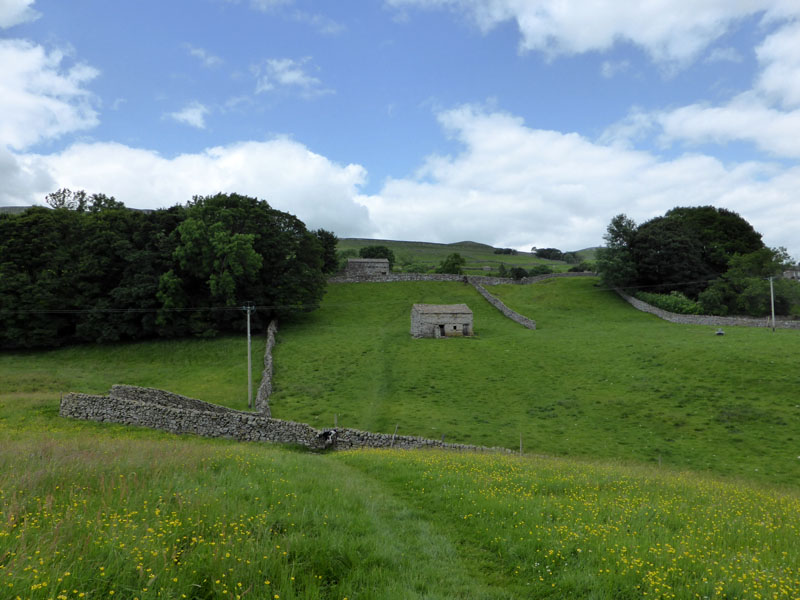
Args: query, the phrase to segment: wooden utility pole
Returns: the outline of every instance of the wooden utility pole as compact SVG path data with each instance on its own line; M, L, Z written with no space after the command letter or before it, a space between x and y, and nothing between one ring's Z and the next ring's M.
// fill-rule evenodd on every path
M252 377L251 354L251 325L250 318L251 312L254 308L253 302L247 302L242 309L246 311L247 315L247 363L248 385L248 409L252 409Z

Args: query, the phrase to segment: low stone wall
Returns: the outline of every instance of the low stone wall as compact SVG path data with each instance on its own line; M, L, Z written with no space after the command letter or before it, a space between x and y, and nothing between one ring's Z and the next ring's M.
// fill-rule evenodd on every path
M269 399L272 392L273 362L272 355L272 351L275 344L275 335L277 331L277 321L273 320L268 324L266 347L264 357L264 367L262 374L261 382L255 400L255 411L267 417L271 417L271 413L269 405Z
M617 293L626 301L638 310L651 314L670 322L680 324L718 326L772 327L772 318L732 317L705 315L690 315L673 313L656 307L625 293L617 288ZM785 329L800 329L800 321L776 320L775 327Z
M245 441L267 442L299 445L316 450L328 449L339 450L359 448L398 448L402 449L437 448L456 450L506 452L510 450L444 442L420 437L375 433L346 428L319 430L306 424L269 418L261 414L242 412L161 390L130 386L114 385L108 396L71 393L63 395L60 406L60 415L69 418L141 426L181 434L192 434L208 437L222 437Z
M592 272L572 272L568 273L555 273L517 279L488 276L418 273L391 273L387 275L355 276L349 276L345 274L339 274L329 278L329 283L401 282L408 281L456 281L468 283L477 283L481 285L493 285L508 284L525 285L552 278L597 276Z
M480 284L472 282L476 290L491 304L496 308L505 316L529 329L536 329L536 322L514 311L508 307L500 300L491 294Z

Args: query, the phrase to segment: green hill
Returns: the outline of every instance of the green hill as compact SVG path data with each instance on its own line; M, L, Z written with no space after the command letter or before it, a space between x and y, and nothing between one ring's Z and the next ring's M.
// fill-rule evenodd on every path
M338 251L349 250L357 250L368 245L383 245L392 250L397 260L398 269L404 264L419 264L431 269L437 267L449 254L458 253L467 260L464 271L472 275L484 272L484 266L494 271L503 263L508 267L518 266L529 269L536 265L547 264L556 271L565 271L569 267L565 262L541 259L529 252L519 252L515 254L495 254L493 246L475 242L465 241L449 244L421 242L366 239L361 238L344 238L339 240L337 247Z
M330 286L321 310L280 328L273 412L329 425L335 413L341 424L436 436L518 447L520 431L527 452L571 455L578 458L437 452L366 451L315 454L265 445L201 439L115 425L58 418L59 391L104 392L113 382L152 385L242 408L245 392L242 339L184 340L0 354L0 598L201 598L205 599L480 598L794 598L800 594L796 541L799 534L797 374L793 359L800 348L798 332L732 328L721 338L709 327L679 327L637 312L587 278L490 288L510 306L538 320L539 330L528 331L501 316L469 287L456 283L339 284ZM408 333L411 302L467 302L475 313L475 339L412 340Z
M524 448L534 453L594 457L661 464L790 484L800 482L800 462L795 442L800 438L800 413L796 392L800 379L795 363L800 349L800 336L797 331L742 328L730 328L725 336L714 336L715 327L679 326L636 311L612 292L597 288L595 278L558 279L527 286L493 286L489 289L517 311L537 321L537 331L529 331L503 317L469 286L460 283L426 282L347 284L330 285L321 309L296 324L283 324L276 350L276 391L271 402L274 416L303 420L319 427L342 425L391 433L395 431L462 442L518 448L521 434ZM414 303L467 303L475 313L475 339L417 340L409 336L410 306Z

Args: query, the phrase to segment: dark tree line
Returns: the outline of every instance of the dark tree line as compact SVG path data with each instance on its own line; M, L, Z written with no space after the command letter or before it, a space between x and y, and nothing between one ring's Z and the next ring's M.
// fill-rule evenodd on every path
M607 228L606 246L598 252L597 269L606 285L686 298L697 303L697 310L709 314L747 314L760 317L768 312L770 299L768 277L779 275L789 260L784 248L772 249L765 247L760 234L744 219L736 213L727 209L706 206L674 208L665 214L638 225L623 214L615 216ZM800 300L800 288L791 281L776 281L776 313L787 315Z
M62 190L47 197L52 209L37 206L17 215L0 215L0 348L47 347L76 342L98 342L192 335L210 336L223 331L241 331L245 324L238 307L248 300L260 307L255 314L255 328L262 327L272 317L316 309L325 289L324 270L335 264L336 235L323 230L310 233L298 218L270 207L266 202L237 194L196 197L186 205L152 211L132 211L111 197Z

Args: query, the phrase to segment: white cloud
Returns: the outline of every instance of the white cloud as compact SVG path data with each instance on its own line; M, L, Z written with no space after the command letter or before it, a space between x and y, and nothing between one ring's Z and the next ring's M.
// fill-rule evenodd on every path
M663 145L681 141L689 144L743 142L750 143L766 154L779 157L800 158L800 44L800 22L792 22L780 26L766 37L756 51L761 69L752 89L739 94L723 104L696 103L678 108L647 113L634 108L626 119L608 128L601 139L621 143L655 133Z
M679 0L652 2L637 0L602 0L590 2L578 0L386 0L393 7L448 8L468 15L485 32L506 21L515 21L521 36L520 49L524 51L541 51L551 56L607 50L619 41L628 41L645 49L656 61L681 64L689 61L741 19L764 13L769 17L776 18L799 14L796 0Z
M80 63L66 69L62 65L66 55L60 50L48 51L25 40L0 40L0 98L0 144L21 149L46 139L57 137L66 133L95 126L98 122L97 114L93 106L94 96L82 86L98 76L98 71L90 66Z
M768 107L757 97L751 94L742 94L726 105L717 107L697 104L684 107L657 115L656 119L663 131L663 136L667 141L684 140L694 143L713 143L722 144L733 141L744 141L752 143L765 153L783 157L800 158L800 110L785 112Z
M259 10L263 12L267 12L279 7L282 6L288 5L293 3L293 0L250 0L250 4L253 9Z
M0 3L0 29L7 28L37 19L39 15L32 7L36 0L3 0Z
M764 68L755 87L769 99L776 101L787 108L800 107L800 21L796 21L781 28L769 36L765 40L756 50L758 58Z
M60 187L111 194L133 207L155 207L187 202L195 194L206 195L219 191L243 193L265 199L275 207L295 214L311 228L323 227L345 236L449 242L470 239L505 247L528 248L532 245L570 250L600 244L610 218L622 211L639 222L662 214L674 206L713 205L737 211L764 235L766 244L787 246L796 256L799 252L796 233L800 225L800 212L796 207L796 194L800 186L800 167L786 168L776 164L746 163L730 166L706 155L686 155L668 161L648 152L595 142L577 134L528 128L518 116L465 105L438 115L442 127L462 148L452 156L430 155L412 177L387 180L378 193L368 196L361 193L367 173L359 164L339 165L285 137L263 142L243 142L168 159L155 152L112 143L76 144L55 155L0 155L0 177L15 184L6 188L0 202L15 204L41 202L46 194Z
M44 200L45 194L56 189L54 180L43 166L35 161L29 161L22 157L18 157L8 150L0 145L0 206L15 205L29 205ZM38 197L32 194L47 190Z
M727 62L740 63L744 60L742 56L734 47L719 47L713 49L705 59L704 62L708 63Z
M365 168L355 164L342 166L310 151L300 143L281 138L263 142L246 142L210 148L202 152L166 158L151 150L133 148L117 143L76 144L57 154L45 155L25 155L17 158L19 165L25 165L30 175L25 187L8 198L8 203L23 204L41 202L46 194L58 188L83 189L91 193L102 192L115 197L130 207L155 208L187 202L194 195L206 195L220 192L236 192L265 199L275 208L295 214L311 228L325 227L340 235L367 236L374 232L366 209L358 203L358 193L366 178ZM0 154L0 172L4 159Z
M249 0L248 3L252 9L264 12L270 12L280 7L292 4L294 0ZM241 0L225 0L231 4L239 4Z
M256 78L256 93L268 92L281 88L297 91L307 98L332 92L322 87L322 83L319 79L308 74L305 70L305 65L310 62L310 57L299 60L295 60L287 58L274 58L265 60L262 64L253 67L252 71Z
M176 112L170 113L167 116L179 122L201 129L205 129L205 116L210 112L208 108L199 102L195 101L189 104L181 110Z
M630 61L625 60L616 62L610 61L604 61L601 66L601 73L604 78L611 78L620 73L626 72L631 67Z
M211 68L222 65L224 61L219 57L210 53L205 49L193 46L189 44L184 44L184 46L190 55L200 60L206 67Z
M346 29L344 25L324 15L317 13L311 13L303 11L296 11L293 15L294 20L308 25L314 28L321 33L328 35L335 35L341 33Z
M596 143L576 134L530 129L518 118L501 112L488 113L469 105L439 114L441 125L462 145L462 152L453 156L431 156L413 177L388 180L379 193L362 199L379 229L377 237L391 239L418 239L447 242L469 239L509 247L552 246L568 250L600 244L610 218L621 211L640 222L658 215L678 205L713 205L736 210L765 235L765 243L799 249L795 233L800 224L800 212L795 209L796 184L800 181L800 167L781 171L776 166L748 163L727 167L711 156L689 155L666 161L650 153Z

